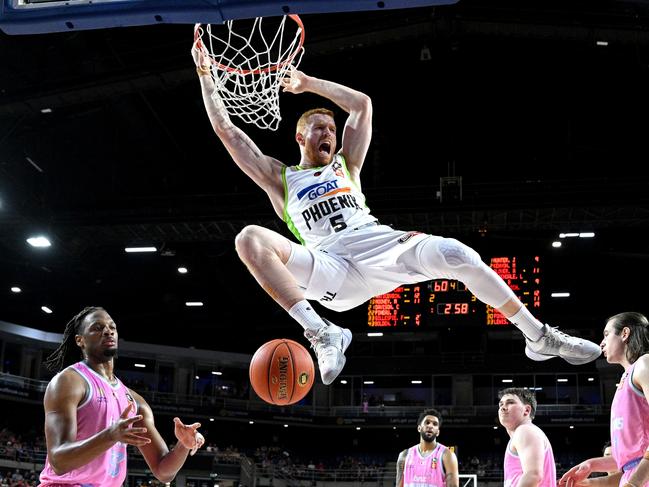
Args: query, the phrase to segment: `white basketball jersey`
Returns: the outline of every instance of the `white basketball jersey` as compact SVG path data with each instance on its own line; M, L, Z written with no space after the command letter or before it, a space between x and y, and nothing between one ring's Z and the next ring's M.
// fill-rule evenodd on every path
M330 242L337 233L356 228L376 221L365 204L365 196L352 180L342 155L336 154L331 163L323 167L304 169L295 166L282 168L282 175L285 193L284 220L291 231L301 243L309 247L317 247Z

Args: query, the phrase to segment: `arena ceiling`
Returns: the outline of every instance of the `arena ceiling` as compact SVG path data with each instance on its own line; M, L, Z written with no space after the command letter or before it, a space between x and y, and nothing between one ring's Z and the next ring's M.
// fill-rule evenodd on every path
M642 312L644 276L648 269L649 185L645 172L649 105L649 12L645 2L593 1L463 1L453 6L411 10L304 16L307 37L302 68L308 73L350 85L373 96L374 112L373 140L363 173L368 204L381 219L398 227L458 237L487 255L496 252L547 252L559 232L596 231L596 242L573 244L551 269L557 280L582 289L581 298L547 313L576 320L575 327L599 326L606 315L634 306ZM298 334L294 326L258 288L235 255L232 238L247 224L260 224L287 234L262 194L233 164L212 132L204 112L190 54L192 26L159 26L28 36L0 36L0 320L60 332L68 318L85 305L103 305L125 326L125 339L244 351L267 337ZM281 95L283 121L276 135L245 128L264 151L290 164L300 156L291 136L298 114L322 102L311 95ZM50 249L34 250L24 240L35 233L46 233L54 243ZM125 255L125 245L156 245L160 251L151 255ZM363 312L350 313L351 328L362 330ZM205 301L204 308L186 309L186 300ZM457 187L448 176L462 177L462 199ZM41 305L52 307L54 314L43 314ZM10 293L11 286L21 286L22 294ZM188 274L178 275L178 266L187 266Z

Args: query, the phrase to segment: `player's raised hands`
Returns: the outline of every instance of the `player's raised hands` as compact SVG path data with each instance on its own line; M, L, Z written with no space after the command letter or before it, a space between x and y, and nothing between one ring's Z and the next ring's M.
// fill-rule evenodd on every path
M305 91L305 87L306 81L308 77L302 72L296 68L292 67L287 71L287 75L282 79L280 83L283 88L283 92L288 92L296 94L302 93Z
M123 410L120 416L120 420L115 423L108 429L108 433L111 440L114 441L136 446L142 446L151 442L150 438L143 435L147 433L147 428L143 427L133 427L133 424L143 419L143 415L137 415L129 417L129 415L133 410L134 406L133 402L129 402L128 406Z
M174 418L175 428L175 435L179 442L186 448L190 449L190 455L194 455L197 450L204 444L205 440L202 434L196 430L202 425L198 422L190 425L186 425L177 417Z
M191 51L192 56L196 67L200 69L205 71L209 71L211 67L211 61L209 53L207 49L200 39L198 39L193 43Z

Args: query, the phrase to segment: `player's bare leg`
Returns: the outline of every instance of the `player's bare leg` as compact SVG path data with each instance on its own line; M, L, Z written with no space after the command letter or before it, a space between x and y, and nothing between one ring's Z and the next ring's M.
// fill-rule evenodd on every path
M342 370L346 361L344 353L351 342L352 336L351 332L320 317L305 298L304 293L286 265L291 255L291 242L275 232L259 226L252 225L244 228L235 240L235 246L240 258L263 289L305 329L305 335L315 350L323 383L328 384L332 383Z

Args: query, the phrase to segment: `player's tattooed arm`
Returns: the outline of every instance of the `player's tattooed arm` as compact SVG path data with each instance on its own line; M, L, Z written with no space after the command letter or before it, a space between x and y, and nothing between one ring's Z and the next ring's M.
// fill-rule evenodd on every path
M192 47L191 53L197 68L204 105L214 131L219 138L238 167L269 195L275 210L279 216L283 215L284 188L282 178L282 172L285 166L280 161L264 154L252 140L239 128L231 121L230 116L224 102L215 89L215 83L211 73L211 63L209 59L209 54L201 42L196 42Z
M213 89L214 83L210 76L200 76L201 89L205 108L214 131L224 145L231 157L244 173L267 192L272 193L282 191L283 197L283 186L281 182L281 169L283 164L277 160L264 154L249 136L232 122L222 99L218 96L214 96Z
M236 139L238 143L243 149L247 149L252 156L256 159L260 159L262 156L261 152L251 139L243 132L239 131L236 135Z
M400 454L397 461L396 486L394 487L403 487L403 476L405 468L405 463L407 454L407 450L403 450Z

